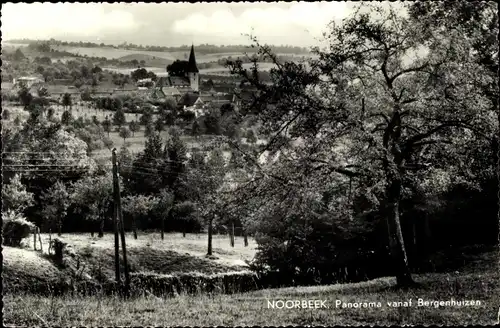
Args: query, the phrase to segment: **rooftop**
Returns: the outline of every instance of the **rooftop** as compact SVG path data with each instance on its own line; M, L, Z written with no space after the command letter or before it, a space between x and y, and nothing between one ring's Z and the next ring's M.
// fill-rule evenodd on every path
M181 94L177 88L173 87L162 87L161 90L165 95L166 96L174 96L181 95Z

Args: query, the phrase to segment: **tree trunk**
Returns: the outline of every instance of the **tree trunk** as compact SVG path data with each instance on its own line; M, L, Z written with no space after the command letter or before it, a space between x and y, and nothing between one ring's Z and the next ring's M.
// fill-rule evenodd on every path
M393 256L396 272L397 285L400 287L407 287L414 284L409 267L400 221L400 208L401 186L401 180L398 173L393 172L389 176L387 191L388 202L387 211L387 223L389 234L389 242L392 258Z
M135 216L132 220L132 225L134 237L134 239L138 240L136 239L138 239L137 234L137 226Z
M63 220L59 219L58 224L58 236L61 236L62 234L62 221Z
M247 233L244 229L243 233L244 235L244 246L247 247L248 245L248 238Z
M213 224L213 220L212 217L209 221L208 232L208 248L207 255L212 255L212 234Z
M164 218L162 214L161 223L161 240L164 240Z
M104 219L101 219L99 228L99 232L98 237L101 238L104 236Z
M234 227L234 222L231 223L230 234L230 242L232 248L233 246L234 248L235 238L234 232L235 234Z

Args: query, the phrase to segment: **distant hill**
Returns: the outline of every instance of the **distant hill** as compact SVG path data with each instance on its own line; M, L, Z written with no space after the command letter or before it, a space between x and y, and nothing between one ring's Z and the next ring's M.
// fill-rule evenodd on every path
M131 54L127 55L117 58L118 60L123 61L128 61L137 60L138 62L145 61L145 66L158 67L165 67L173 62L173 60L165 58L155 56L147 54L137 53L139 54Z
M23 39L14 39L5 41L14 44L23 44L38 43L36 44L46 43L52 46L65 46L81 48L111 48L135 51L172 52L184 52L189 51L191 45L173 46L168 46L138 45L126 42L119 45L115 44L115 45L110 44L87 42L69 42L52 39L48 40L34 40L25 38ZM215 53L230 52L241 53L247 51L251 51L249 45L223 45L199 44L194 46L198 49L198 53L208 54ZM270 45L274 52L290 54L306 54L310 52L310 48L286 45Z

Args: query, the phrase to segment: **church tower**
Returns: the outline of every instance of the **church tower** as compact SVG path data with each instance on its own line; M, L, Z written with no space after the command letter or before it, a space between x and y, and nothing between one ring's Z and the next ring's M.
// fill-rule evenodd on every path
M199 92L199 71L197 67L194 50L194 45L192 45L188 63L188 68L187 70L190 83L191 89L196 92Z

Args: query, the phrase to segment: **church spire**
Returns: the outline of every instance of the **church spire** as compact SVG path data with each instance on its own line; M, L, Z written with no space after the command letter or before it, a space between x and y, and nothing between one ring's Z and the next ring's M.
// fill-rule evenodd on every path
M189 58L188 65L188 72L193 73L198 73L199 71L197 67L194 50L194 45L192 45Z

